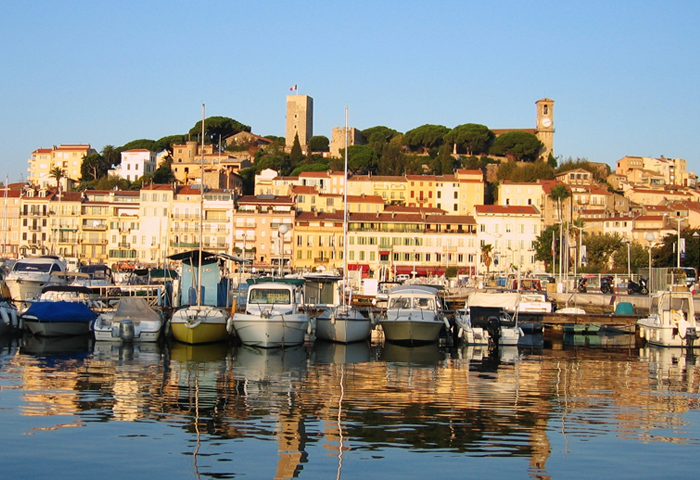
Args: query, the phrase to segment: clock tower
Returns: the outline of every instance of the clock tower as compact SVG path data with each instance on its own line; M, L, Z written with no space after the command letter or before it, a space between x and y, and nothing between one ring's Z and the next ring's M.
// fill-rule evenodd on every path
M553 117L553 109L554 101L548 98L544 98L536 102L536 108L537 112L536 117L536 124L535 135L544 145L541 154L545 161L549 158L550 154L553 154L553 136L555 131Z

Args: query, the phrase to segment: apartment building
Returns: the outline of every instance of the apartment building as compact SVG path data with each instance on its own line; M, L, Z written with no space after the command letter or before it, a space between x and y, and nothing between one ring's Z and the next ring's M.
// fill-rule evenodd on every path
M49 174L56 168L62 169L65 178L77 182L82 178L81 168L84 157L93 153L98 153L88 144L62 144L51 148L40 148L32 152L30 159L28 161L29 165L28 170L28 182L34 185L45 187L51 185L55 185L56 180ZM64 189L67 189L64 179Z

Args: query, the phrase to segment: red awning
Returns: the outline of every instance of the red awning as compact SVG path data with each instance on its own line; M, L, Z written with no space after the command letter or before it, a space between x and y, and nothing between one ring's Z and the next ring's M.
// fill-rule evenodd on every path
M437 276L445 274L445 267L439 266L429 267L431 266L415 266L416 275L421 276ZM405 274L412 275L414 270L414 266L395 266L395 274Z
M369 271L369 264L348 264L347 266L348 270L352 271L356 271L361 269L364 273Z

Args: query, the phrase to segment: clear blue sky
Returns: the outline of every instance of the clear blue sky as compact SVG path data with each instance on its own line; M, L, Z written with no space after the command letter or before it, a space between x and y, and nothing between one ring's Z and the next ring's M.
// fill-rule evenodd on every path
M344 106L349 105L350 125L362 129L382 124L403 132L427 123L451 126L476 122L492 128L535 128L535 101L545 97L555 100L555 155L613 164L624 155L680 157L688 160L689 170L700 171L700 1L471 1L252 1L48 1L12 2L0 1L0 181L26 178L30 152L56 144L89 143L99 151L106 145L120 146L139 137L153 139L186 132L201 118L201 102L207 105L207 116L228 116L251 126L256 134L284 136L286 97L292 84L315 101L314 134L331 137L332 128L344 124Z

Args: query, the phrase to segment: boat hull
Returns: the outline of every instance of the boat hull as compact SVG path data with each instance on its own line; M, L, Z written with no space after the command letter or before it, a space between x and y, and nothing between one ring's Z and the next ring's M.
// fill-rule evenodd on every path
M170 320L170 328L174 339L180 342L188 344L198 344L211 343L229 340L229 334L226 327L227 315L225 311L216 307L206 306L188 306L180 309L174 312Z
M671 325L658 325L654 323L653 319L642 319L637 322L640 337L645 340L648 344L661 347L689 347L688 338L682 335L678 327ZM700 348L700 341L697 340L692 343L693 348Z
M120 329L120 323L111 321L100 316L96 321L93 328L94 330L95 340L100 341L125 342L144 343L142 342L156 342L159 338L162 327L162 323L146 322L142 321L138 323L134 322L134 334L133 339L129 340L128 338L120 334L124 329Z
M316 318L315 332L316 338L329 341L343 343L351 343L366 340L369 336L371 332L371 320L363 316L360 312L355 309L329 309Z
M244 313L235 313L230 320L232 327L241 341L245 345L267 348L273 348L304 344L306 334L309 327L309 317L305 314L279 315L271 315L268 319L261 316Z
M89 333L96 317L95 313L91 311L89 307L83 303L62 301L52 302L34 302L21 316L21 320L25 326L32 334L42 336L54 336L83 335Z
M439 339L440 332L444 325L442 321L390 320L380 322L385 335L385 339L390 342L409 344L421 344L437 342Z

